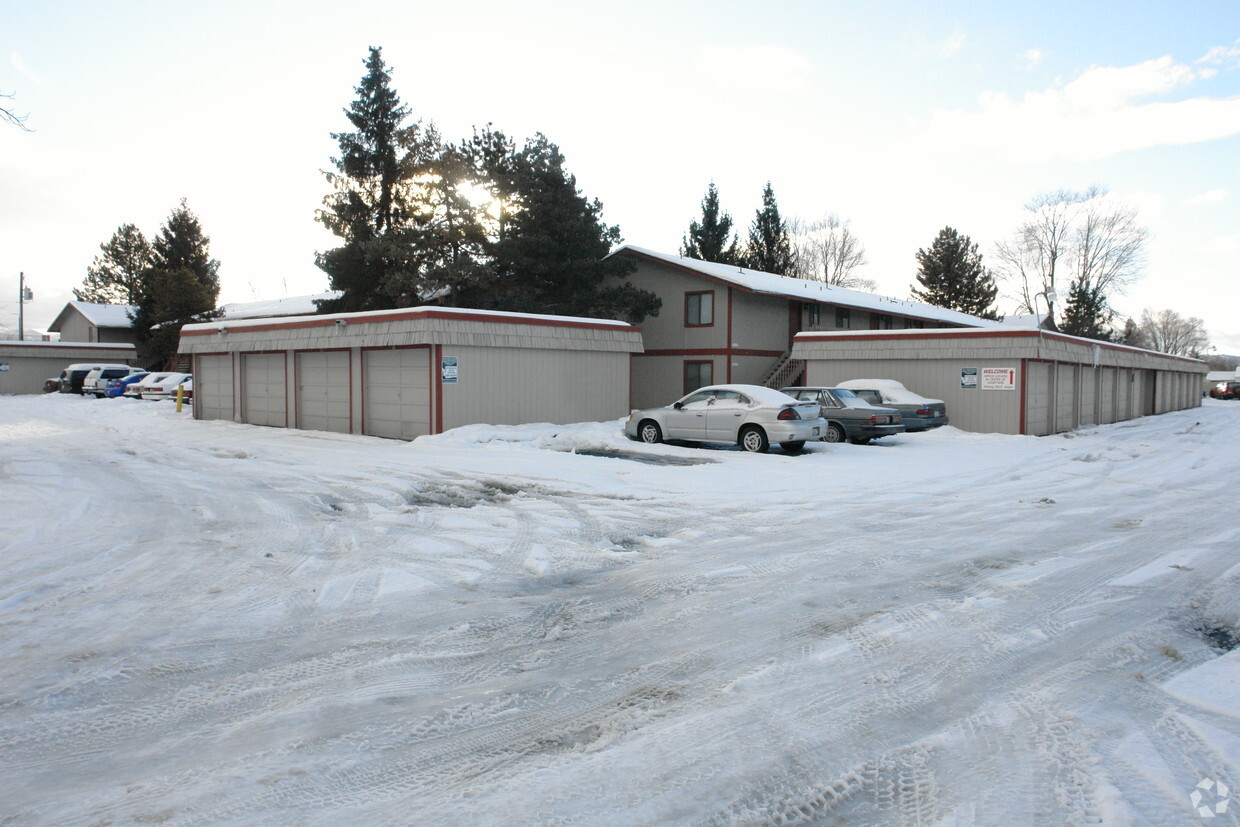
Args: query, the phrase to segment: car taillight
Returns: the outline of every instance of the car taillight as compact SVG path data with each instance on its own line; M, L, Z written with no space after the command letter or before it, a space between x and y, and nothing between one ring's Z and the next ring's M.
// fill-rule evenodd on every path
M777 416L777 419L785 421L792 420L799 420L800 417L797 411L793 408L783 408Z
M916 411L917 416L933 416L934 414L933 409L928 408L924 408Z

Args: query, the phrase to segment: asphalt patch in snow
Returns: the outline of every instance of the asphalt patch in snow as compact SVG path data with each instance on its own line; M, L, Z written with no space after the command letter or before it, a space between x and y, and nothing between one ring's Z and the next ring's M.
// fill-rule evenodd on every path
M692 466L717 463L717 460L662 455L631 452L613 449L577 449L571 452L585 456L598 457L631 461L654 465L669 466Z

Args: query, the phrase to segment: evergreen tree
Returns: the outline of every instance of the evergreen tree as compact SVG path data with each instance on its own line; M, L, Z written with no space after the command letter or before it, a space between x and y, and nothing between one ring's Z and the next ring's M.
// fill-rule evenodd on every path
M608 258L610 248L620 241L619 227L602 224L602 205L597 199L589 200L577 189L576 179L564 167L564 158L557 146L540 133L512 156L497 151L488 155L488 177L504 201L499 231L486 245L490 277L461 292L466 305L522 312L601 317L635 322L658 311L660 299L627 283L613 284L611 279L624 277L634 266L630 259ZM493 148L507 145L501 140L490 144Z
M997 319L993 305L998 292L992 274L983 266L977 244L950 227L945 227L938 235L929 250L919 249L916 255L919 265L917 280L922 287L912 289L912 296L915 300L989 319Z
M689 231L682 241L679 255L707 262L740 265L742 258L738 238L732 231L733 221L730 215L721 211L718 193L715 183L711 182L701 204L703 220L691 222Z
M163 367L177 352L181 327L186 323L205 320L215 317L215 292L201 282L197 274L185 266L169 270L150 268L143 275L142 284L133 318L138 338L140 360L153 370Z
M1071 283L1062 321L1059 325L1059 331L1069 335L1098 340L1109 341L1112 336L1110 324L1113 314L1107 303L1106 298L1099 290L1093 289L1089 282L1075 280Z
M151 265L151 245L135 225L126 223L119 227L109 241L100 244L102 255L96 257L89 267L81 288L74 288L73 292L77 300L95 303L133 305L137 303L142 273Z
M439 137L432 127L424 130L420 123L404 126L410 112L390 85L391 80L379 48L370 47L365 74L356 89L357 98L344 113L356 131L332 134L338 143L340 156L331 160L337 171L324 174L336 191L326 197L317 219L343 241L343 245L316 256L316 264L328 275L331 288L343 292L339 298L318 302L322 312L342 312L392 308L420 300L420 262L415 259L419 226L430 218L412 201L414 182L433 173L433 163L439 153Z
M186 200L182 199L178 207L174 209L151 244L151 259L153 268L165 271L171 271L183 269L189 271L204 289L210 300L207 310L213 309L219 292L218 262L209 255L210 239L204 234L198 219L188 206Z
M175 354L181 325L214 317L219 292L218 261L209 255L209 238L203 233L200 223L183 199L152 242L152 265L142 273L132 316L141 359L147 366L160 367Z
M1144 348L1148 347L1145 336L1137 322L1132 318L1127 318L1121 331L1119 331L1115 338L1118 343L1130 346Z
M763 206L757 212L749 230L749 238L744 257L744 266L763 272L784 275L791 273L794 267L794 258L791 238L785 223L780 215L772 187L769 180L764 189L762 199Z

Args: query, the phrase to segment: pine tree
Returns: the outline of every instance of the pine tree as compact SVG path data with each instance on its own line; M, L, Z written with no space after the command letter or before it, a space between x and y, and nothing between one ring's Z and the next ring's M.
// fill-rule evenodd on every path
M209 237L204 234L199 220L188 206L186 200L182 199L151 244L151 259L153 268L165 271L186 270L192 274L210 297L210 306L204 309L213 309L220 289L218 273L219 263L209 255Z
M634 266L630 259L608 258L609 249L620 241L619 227L602 224L602 205L597 199L589 200L578 190L575 177L564 168L564 157L557 146L540 133L515 154L492 153L487 161L489 178L503 198L503 219L498 233L485 245L491 273L488 279L465 290L462 297L467 305L512 311L611 318L635 322L658 311L660 299L627 283L615 284L614 279L624 277ZM507 145L502 140L492 146Z
M1113 314L1101 292L1093 288L1089 282L1076 280L1071 283L1062 321L1059 325L1059 331L1069 335L1105 341L1109 341L1113 335L1110 326Z
M339 298L318 303L322 312L342 312L389 308L417 302L420 296L421 263L414 259L419 225L429 220L426 210L416 207L411 196L415 180L431 173L440 150L438 136L433 128L423 129L420 123L404 126L410 112L390 85L391 79L379 48L370 47L365 74L356 89L357 98L344 113L356 131L332 134L338 143L340 155L332 161L337 171L324 174L335 191L324 199L324 207L317 215L318 220L345 243L316 257L316 264L328 275L331 288L343 292Z
M95 303L136 305L139 296L141 275L151 264L151 245L135 225L126 223L120 226L109 241L100 244L102 255L96 257L89 267L81 288L74 288L73 292L77 300Z
M917 280L922 287L912 289L912 296L915 300L989 319L997 318L993 305L997 294L997 288L991 274L983 265L977 244L950 227L945 227L938 235L929 250L919 249L916 255L919 265Z
M763 272L784 275L791 273L794 265L793 247L788 229L779 212L772 186L768 180L764 189L762 199L763 206L757 212L749 230L749 238L744 257L744 266Z
M715 183L711 182L701 204L703 220L691 222L688 234L683 238L680 252L681 256L714 263L740 265L742 259L738 238L732 231L733 221L729 214L721 211L718 192Z
M133 316L134 328L142 361L150 367L160 367L175 354L181 325L214 317L219 292L218 261L209 255L209 238L204 233L197 218L182 199L151 244L151 266L141 274Z

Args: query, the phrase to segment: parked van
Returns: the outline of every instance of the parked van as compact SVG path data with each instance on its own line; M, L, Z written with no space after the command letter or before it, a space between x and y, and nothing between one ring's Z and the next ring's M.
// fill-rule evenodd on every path
M81 394L83 382L87 374L93 369L101 365L86 363L80 364L69 364L61 373L59 379L59 392Z
M126 365L101 365L93 368L83 379L81 391L83 395L92 395L98 398L105 398L108 384L111 380L125 377L137 373L146 373L143 369Z

